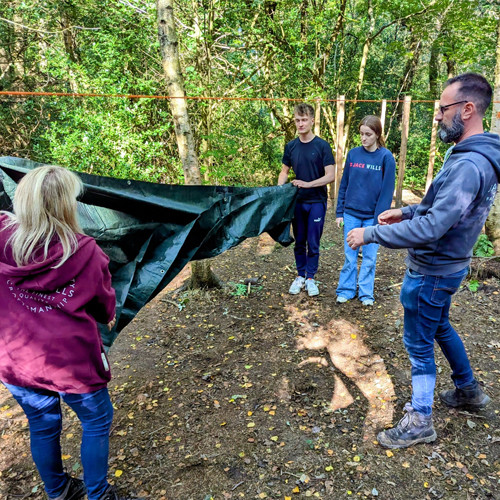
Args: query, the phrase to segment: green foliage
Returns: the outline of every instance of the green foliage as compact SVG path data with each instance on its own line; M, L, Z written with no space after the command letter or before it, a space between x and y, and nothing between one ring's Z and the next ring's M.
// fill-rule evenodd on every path
M479 284L478 280L470 280L467 285L470 291L474 293L478 290L480 285Z
M478 239L475 244L473 248L473 255L479 257L489 257L494 255L494 248L492 243L489 239L487 235L483 233L479 235Z
M329 250L335 247L336 246L335 242L327 239L323 238L320 243L320 249L323 250ZM343 227L343 221L341 224L341 227Z
M261 285L257 286L247 285L243 283L228 282L228 284L231 288L230 294L234 296L247 296L255 292L262 290L263 288Z
M180 0L175 3L180 54L186 93L190 96L305 99L331 99L343 93L349 100L354 96L360 75L361 54L366 44L371 22L366 0L346 2L323 0L313 2L225 0L214 2ZM167 95L159 51L155 2L119 2L108 0L77 0L65 1L8 0L0 3L0 18L15 21L17 26L0 20L0 90L54 91L90 93ZM183 176L170 108L166 100L111 98L0 98L0 146L3 155L17 155L102 175L172 183L182 182ZM373 2L374 25L359 99L398 99L408 92L414 100L434 99L429 80L431 50L437 51L437 82L444 82L449 72L479 71L489 76L495 72L496 16L490 1L455 0L451 9L448 0L414 2L400 0L388 2ZM198 145L198 154L204 182L211 184L260 185L275 184L280 168L284 143L293 137L292 111L295 101L209 101L189 101L189 110ZM423 189L428 162L433 106L413 101L405 181L405 187ZM401 108L389 101L387 111L388 149L399 155ZM347 103L346 111L356 106L348 140L350 147L359 144L356 124L365 114L380 114L380 102ZM321 135L333 144L335 133L335 103L322 103ZM439 145L435 169L437 173L446 147Z

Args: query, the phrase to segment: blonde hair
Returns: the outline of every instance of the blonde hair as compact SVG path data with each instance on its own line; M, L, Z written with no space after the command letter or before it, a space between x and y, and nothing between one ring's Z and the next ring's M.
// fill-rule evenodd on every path
M78 245L76 234L82 232L77 219L77 208L76 199L83 189L83 184L79 177L70 171L58 166L46 165L32 170L24 176L18 185L13 198L13 214L8 214L10 219L5 227L14 227L14 231L7 243L11 247L13 257L18 266L26 265L35 261L34 253L43 247L43 259L47 259L49 247L52 240L56 234L62 246L63 255L60 261L54 268L60 267L74 252Z

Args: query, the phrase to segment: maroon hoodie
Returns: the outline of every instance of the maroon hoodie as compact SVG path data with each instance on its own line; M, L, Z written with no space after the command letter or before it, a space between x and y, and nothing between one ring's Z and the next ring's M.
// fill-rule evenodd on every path
M108 268L109 259L97 245L93 238L83 235L77 235L78 249L60 268L52 269L59 263L62 256L62 247L57 238L50 246L47 260L43 260L43 255L34 263L18 267L13 258L7 240L12 233L11 229L1 230L8 219L4 213L0 215L0 380L13 385L79 394L91 392L104 388L111 377L108 363L96 322L109 323L115 316L115 293L111 286L111 278Z

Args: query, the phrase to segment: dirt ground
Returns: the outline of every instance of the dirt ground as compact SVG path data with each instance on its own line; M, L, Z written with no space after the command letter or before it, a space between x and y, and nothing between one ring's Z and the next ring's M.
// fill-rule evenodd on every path
M225 289L199 292L175 292L187 273L182 273L166 291L149 304L118 338L110 353L114 376L109 387L116 410L111 439L109 478L123 490L155 500L284 499L320 498L332 500L350 498L411 499L477 499L500 498L500 429L499 425L500 377L500 281L496 277L478 279L474 275L454 297L450 317L464 339L476 374L494 402L487 409L475 414L447 409L436 400L434 416L438 439L435 443L391 452L376 445L376 432L401 418L403 405L410 399L410 371L402 340L403 313L399 301L405 252L380 249L376 282L376 302L373 308L363 307L357 299L341 306L335 303L335 289L343 259L342 238L330 210L323 238L319 273L320 297L291 296L286 292L295 274L292 248L281 248L266 236L250 240L213 260L213 269L226 284ZM0 390L0 498L5 499L42 499L43 487L30 456L27 424L22 412L2 386ZM63 435L63 458L69 472L82 474L79 455L80 429L74 415L66 408ZM437 391L451 387L450 371L443 356L439 353ZM258 278L257 285L244 285L245 278Z

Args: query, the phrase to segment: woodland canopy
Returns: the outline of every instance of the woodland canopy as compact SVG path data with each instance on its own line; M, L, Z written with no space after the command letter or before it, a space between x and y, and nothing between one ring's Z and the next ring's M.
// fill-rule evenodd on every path
M211 97L187 101L204 183L230 185L274 185L280 169L283 143L294 136L292 113L295 98L321 104L321 135L336 147L336 102L326 100L345 95L347 147L357 144L356 124L364 114L380 114L381 99L400 100L411 94L412 103L405 186L423 189L428 161L434 99L438 99L442 84L449 76L465 71L477 71L494 81L499 9L496 0L390 0L180 0L173 4L184 85L187 97ZM155 1L135 0L2 0L0 7L0 91L28 91L148 95L169 95L161 65ZM115 177L171 183L184 182L168 100L114 97L80 98L0 95L0 149L5 156L18 156L63 165L76 170ZM398 156L402 103L388 102L385 129L389 148ZM437 167L445 149L444 144L438 152ZM246 100L250 98L270 98L278 100Z

